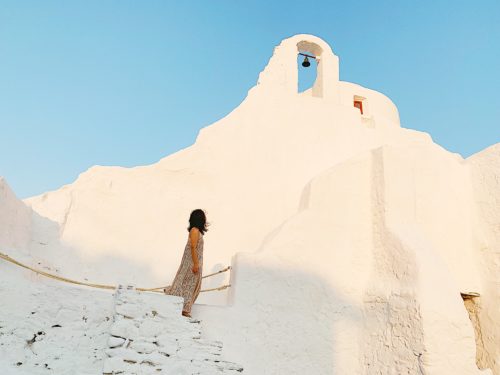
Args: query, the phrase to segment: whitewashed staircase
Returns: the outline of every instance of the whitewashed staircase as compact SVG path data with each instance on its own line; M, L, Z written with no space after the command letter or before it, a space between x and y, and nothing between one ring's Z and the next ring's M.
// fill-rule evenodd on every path
M103 374L107 375L124 374L122 375L150 374L184 375L239 374L244 370L241 366L221 359L222 343L218 341L208 341L201 338L201 330L200 321L193 318L184 317L181 313L183 302L182 297L139 293L131 287L120 286L115 293L115 311L108 341L103 369Z

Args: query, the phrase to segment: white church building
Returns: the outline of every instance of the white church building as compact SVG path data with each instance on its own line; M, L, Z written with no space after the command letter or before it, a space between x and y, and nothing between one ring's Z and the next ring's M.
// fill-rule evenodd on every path
M137 374L141 373L178 374L240 373L254 375L351 375L380 374L462 375L481 374L500 375L500 143L466 159L435 144L429 134L401 127L397 107L385 94L339 79L339 59L326 42L316 36L301 34L286 39L276 46L268 63L242 103L222 119L201 129L194 144L150 165L131 168L95 166L82 173L73 183L21 202L2 179L0 185L0 252L38 269L79 280L105 284L144 287L169 284L176 272L186 239L188 214L195 208L204 209L211 224L205 236L203 275L230 265L232 270L203 280L202 290L230 284L228 289L201 293L191 313L202 331L192 335L186 318L177 316L178 299L145 292L129 294L69 285L37 275L0 259L0 297L9 307L0 312L0 368L13 374ZM299 65L305 59L318 74L311 88L299 93ZM179 342L177 334L192 341L157 360L145 358L167 342ZM205 361L213 366L190 370L189 358L200 361L192 340L207 340ZM148 305L167 312L160 323L145 323ZM83 327L66 311L87 311L88 326ZM128 319L123 304L131 306L130 326L112 327ZM212 355L218 355L227 366L222 368ZM77 346L57 345L65 339ZM42 353L44 362L36 364Z

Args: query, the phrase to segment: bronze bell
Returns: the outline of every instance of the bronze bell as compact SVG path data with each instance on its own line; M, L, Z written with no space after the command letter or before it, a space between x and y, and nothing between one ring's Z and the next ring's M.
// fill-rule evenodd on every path
M302 66L305 67L309 67L311 65L309 61L307 56L305 56L303 63L302 61Z

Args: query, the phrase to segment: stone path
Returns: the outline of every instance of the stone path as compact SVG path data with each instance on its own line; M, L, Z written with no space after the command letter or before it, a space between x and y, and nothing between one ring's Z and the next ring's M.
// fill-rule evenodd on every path
M30 282L16 269L4 267L0 279L0 293L2 305L0 312L0 375L32 375L167 374L185 375L200 374L240 374L242 367L222 359L222 342L208 341L201 338L200 321L181 316L183 298L151 293L139 293L132 289L122 288L114 292L69 286L54 282L36 279Z
M113 320L109 332L108 347L105 351L106 355L103 368L103 375L124 374L122 375L149 374L184 375L239 374L244 370L241 366L221 359L222 343L218 341L208 341L201 338L200 321L193 318L188 318L181 315L183 301L181 297L138 293L131 287L120 286L115 293L115 310Z

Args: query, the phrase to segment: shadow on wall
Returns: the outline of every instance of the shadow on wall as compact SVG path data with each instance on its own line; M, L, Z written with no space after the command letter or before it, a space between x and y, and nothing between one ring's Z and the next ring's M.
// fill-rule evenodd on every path
M360 370L359 351L359 341L363 317L362 308L347 296L336 291L327 280L300 267L275 256L261 256L249 253L238 253L235 280L236 293L233 305L226 307L195 305L193 309L193 315L201 318L204 323L203 333L206 337L222 340L224 344L224 355L240 363L249 374L314 374L355 373Z
M80 250L61 241L59 237L60 227L58 223L40 215L33 211L32 215L33 229L31 242L26 250L2 249L10 256L34 268L47 272L79 281L117 286L119 284L149 288L170 285L176 273L169 275L166 271L164 280L160 283L156 280L151 265L151 259L146 259L141 263L121 256L110 254L100 254L91 258ZM225 273L204 280L202 289L214 288L227 283ZM33 281L38 280L49 280L44 276L32 272L28 277ZM223 264L216 264L210 270L206 269L202 273L207 274L223 268ZM226 304L227 292L210 292L213 293L221 293L220 304ZM179 262L181 261L183 249L179 249Z
M8 254L37 269L79 281L102 284L117 285L117 284L134 285L147 283L141 287L153 287L152 282L148 283L148 275L152 275L152 271L146 262L139 264L128 259L110 254L96 256L91 258L87 256L77 248L67 245L59 239L60 227L58 223L40 215L33 211L32 220L32 239L26 251L15 251ZM31 280L48 278L34 273L30 276Z

